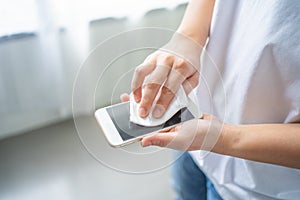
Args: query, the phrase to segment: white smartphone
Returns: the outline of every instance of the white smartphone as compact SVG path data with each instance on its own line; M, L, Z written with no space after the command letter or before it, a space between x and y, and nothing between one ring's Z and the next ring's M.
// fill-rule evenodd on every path
M130 119L130 103L128 102L118 104L99 109L95 112L95 116L109 144L114 147L121 147L140 140L145 136L154 132L171 127L182 122L190 120L195 118L191 112L186 108L184 108L179 111L170 119L166 123L159 126L151 127L147 127L143 126L130 122L129 117Z

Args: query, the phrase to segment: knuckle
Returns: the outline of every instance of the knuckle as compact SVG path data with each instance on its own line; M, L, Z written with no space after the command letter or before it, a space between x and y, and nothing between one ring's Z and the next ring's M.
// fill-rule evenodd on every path
M190 82L190 83L192 87L196 87L199 83L199 79L195 78L194 80Z
M148 62L152 63L156 58L157 56L157 52L155 52L147 56L144 62Z
M195 75L194 74L192 79L191 77L191 81L190 81L192 86L195 87L199 84L200 80L199 81L200 75L200 74L198 71Z
M134 73L138 76L142 75L143 71L144 70L140 67L136 67L138 68L135 68L135 72Z
M174 69L175 73L179 76L183 76L181 77L185 79L189 76L189 71L185 68L175 67Z
M192 83L195 83L191 86L195 87L199 84L199 80L197 79Z
M212 119L213 116L207 113L203 113L203 119L209 120Z
M198 85L200 81L200 76L199 75L195 77L195 83Z
M142 99L142 104L143 106L147 106L150 101L151 103L151 97L147 94L145 94Z
M189 75L189 69L188 69L186 61L182 59L179 60L181 61L176 62L176 65L175 63L174 68L175 72L176 72L181 75L185 77L186 79Z
M160 59L166 63L171 63L174 58L174 56L173 55L168 53L165 53L160 55Z
M154 54L151 54L147 56L144 61L146 62L152 60L154 56Z
M146 83L145 89L148 90L152 91L158 89L159 85L155 83L148 83L147 85Z
M161 94L167 97L171 97L175 95L174 94L171 89L167 88L169 87L164 86L162 89L161 93L163 93Z
M176 60L176 67L181 68L188 66L187 65L187 61L185 59L179 58Z
M161 91L160 97L157 102L157 104L161 105L166 111L170 103L174 97L175 96L173 92L168 88L164 86Z

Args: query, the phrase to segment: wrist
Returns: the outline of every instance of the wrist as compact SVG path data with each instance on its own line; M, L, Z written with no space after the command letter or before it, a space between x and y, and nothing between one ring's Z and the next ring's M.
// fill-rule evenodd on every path
M176 32L194 41L199 45L202 47L204 47L206 43L208 36L208 35L203 34L193 31L179 27L177 31Z
M213 152L225 155L232 155L234 148L236 145L240 140L241 126L237 125L228 124L224 124L220 135L216 144L212 150Z

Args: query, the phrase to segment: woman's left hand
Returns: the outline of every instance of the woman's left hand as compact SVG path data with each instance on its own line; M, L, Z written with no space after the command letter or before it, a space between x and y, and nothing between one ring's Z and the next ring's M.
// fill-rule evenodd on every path
M204 114L203 118L190 120L171 128L160 131L149 136L144 137L141 141L141 145L144 147L152 145L174 149L183 151L204 150L210 151L215 148L219 148L218 142L222 140L222 131L225 124L221 121L215 117L209 114Z
M162 130L145 137L141 141L141 145L144 147L153 145L163 147L184 151L200 150L205 150L209 151L213 149L218 151L222 150L222 146L220 149L220 141L222 141L222 134L224 134L224 126L228 126L220 120L214 116L209 114L203 114L203 117L200 119L195 119L187 121L173 127ZM124 102L129 101L129 95L125 93L120 96L121 101Z

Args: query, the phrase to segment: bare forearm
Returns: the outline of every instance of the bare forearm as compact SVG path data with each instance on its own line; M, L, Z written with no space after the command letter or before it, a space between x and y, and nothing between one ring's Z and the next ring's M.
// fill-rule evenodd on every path
M183 34L191 38L197 42L202 46L204 46L209 35L209 33L211 22L215 0L191 0L188 6L181 24L178 29L178 32Z
M268 163L281 165L294 168L300 168L300 124L262 124L260 125L225 125L220 140L217 144L213 151L223 154L255 161L264 162Z

